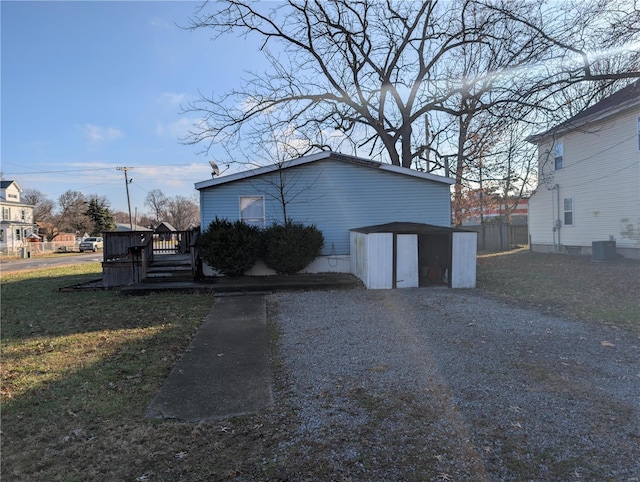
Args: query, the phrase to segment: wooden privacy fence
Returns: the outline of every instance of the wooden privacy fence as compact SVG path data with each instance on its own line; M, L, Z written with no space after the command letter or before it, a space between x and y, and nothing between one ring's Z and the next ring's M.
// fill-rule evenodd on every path
M474 226L464 226L464 229L475 231L478 233L478 251L493 252L509 250L515 246L528 245L528 225L512 225L504 223L491 223Z

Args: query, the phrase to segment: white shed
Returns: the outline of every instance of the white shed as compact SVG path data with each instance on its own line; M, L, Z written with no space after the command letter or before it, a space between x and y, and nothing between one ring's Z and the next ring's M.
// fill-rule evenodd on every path
M354 229L350 230L350 251L351 273L359 277L368 289L406 288L435 285L445 285L451 288L475 288L476 276L477 232L460 229L443 227L417 223L397 222Z

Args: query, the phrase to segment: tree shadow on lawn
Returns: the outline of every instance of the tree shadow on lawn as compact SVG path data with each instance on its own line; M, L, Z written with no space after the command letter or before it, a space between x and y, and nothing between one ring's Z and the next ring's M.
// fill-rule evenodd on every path
M135 464L139 457L128 458L131 452L140 454L149 449L141 442L153 439L154 425L144 421L144 411L215 302L209 294L153 294L142 297L122 297L115 291L60 292L59 287L92 279L95 274L53 276L43 271L41 278L3 279L2 290L2 450L3 456L2 475L11 480L29 479L56 480L76 477L80 480L109 479L119 466L124 478L135 471L125 464Z
M151 453L161 449L164 442L154 437L155 425L144 419L144 410L187 345L195 323L175 323L164 326L135 330L122 330L105 335L87 333L80 353L68 353L73 347L52 345L40 353L27 354L17 363L10 361L4 365L2 423L3 427L2 448L3 457L2 476L12 480L60 480L68 477L89 480L123 479L136 473L136 466ZM27 377L31 388L21 393L10 393L8 386L19 390Z

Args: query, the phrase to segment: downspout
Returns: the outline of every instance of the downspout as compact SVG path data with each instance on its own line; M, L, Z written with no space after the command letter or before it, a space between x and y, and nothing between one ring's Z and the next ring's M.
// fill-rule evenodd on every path
M560 252L561 244L561 236L560 231L561 227L560 208L560 204L559 185L555 184L552 189L555 189L556 193L556 205L557 213L553 228L554 234L554 252ZM557 249L555 242L555 233L557 230Z

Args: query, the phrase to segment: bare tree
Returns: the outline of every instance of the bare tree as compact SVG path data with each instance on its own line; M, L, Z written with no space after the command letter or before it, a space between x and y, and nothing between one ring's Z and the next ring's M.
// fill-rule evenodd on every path
M151 210L151 214L154 219L155 223L161 222L166 217L169 199L167 197L160 189L153 189L147 193L144 204Z
M463 0L410 2L363 0L356 2L345 0L285 0L270 10L265 4L240 0L225 0L211 4L207 1L195 14L190 28L211 28L217 36L231 32L257 39L271 64L270 72L252 74L237 90L215 97L203 96L185 109L203 116L186 141L204 144L206 150L216 142L262 142L270 136L269 129L293 129L309 141L308 148L366 150L370 155L404 167L416 167L432 152L433 169L441 165L441 156L432 151L436 145L459 156L456 168L474 162L468 144L477 134L473 124L477 115L484 115L498 124L514 120L539 121L530 111L554 113L565 89L584 82L609 83L638 76L638 39L639 13L622 0L568 2ZM448 117L457 119L456 135L444 128L437 131L437 140L426 127L425 116L435 125L452 125ZM267 113L274 121L268 129L261 119ZM618 35L603 36L606 25Z
M166 210L168 220L177 230L182 231L196 227L199 223L199 206L197 202L185 196L177 195L168 199Z
M47 195L36 189L25 189L22 194L21 199L26 203L34 206L34 222L49 222L53 219L54 202L45 196Z
M88 201L86 196L82 193L78 191L68 190L58 198L58 204L59 212L56 217L56 223L57 227L60 232L68 232L80 235L94 231L93 221L87 216L88 206Z

